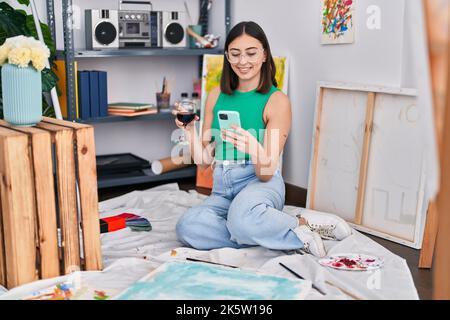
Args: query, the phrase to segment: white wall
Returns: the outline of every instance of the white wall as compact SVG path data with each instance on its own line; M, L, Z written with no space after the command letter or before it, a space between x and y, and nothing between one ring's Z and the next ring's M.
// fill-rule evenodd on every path
M320 42L321 14L321 1L293 0L234 0L231 7L232 25L243 20L253 20L262 26L268 36L274 55L287 55L290 59L289 93L293 107L293 128L286 148L284 166L284 175L286 182L306 188L308 177L317 81L342 81L399 87L404 86L414 86L413 58L410 54L415 36L409 30L409 25L417 21L409 16L405 19L410 3L417 5L418 1L390 0L356 0L356 39L354 44L346 45L322 46ZM110 100L134 99L145 101L152 101L155 90L155 81L160 81L163 74L176 79L175 96L184 91L190 91L192 79L197 75L197 59L188 57L178 58L122 58L99 60L94 59L84 60L80 63L80 68L106 70L110 73L109 82ZM149 159L153 159L168 155L170 151L169 134L174 127L171 122L134 122L127 124L119 123L96 125L96 141L99 154L114 152L132 152ZM224 7L223 0L215 0L210 19L212 32L224 34ZM378 5L381 10L381 30L369 30L366 26L366 10L369 5ZM103 6L114 7L116 2L108 0L75 0L75 4L79 4L82 9ZM156 7L160 5L183 6L181 0L163 1L153 1ZM197 19L198 11L198 1L188 0L192 15ZM83 45L83 32L76 31L78 47ZM45 0L39 0L40 11L45 11ZM62 39L59 29L57 38ZM60 39L58 48L63 45Z

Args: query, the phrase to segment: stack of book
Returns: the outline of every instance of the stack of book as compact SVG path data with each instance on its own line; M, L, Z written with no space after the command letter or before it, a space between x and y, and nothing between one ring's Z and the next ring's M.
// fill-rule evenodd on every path
M102 117L106 117L108 114L108 105L107 98L108 100L107 86L107 73L103 71L77 71L79 108L80 110L79 115L81 119L86 119Z
M133 117L158 113L157 107L153 104L131 103L118 103L108 104L108 93L107 72L103 71L82 71L74 70L77 75L76 79L76 117L85 120L89 120L97 118L106 117L110 115L115 116L120 116ZM56 60L53 70L58 76L58 84L61 90L60 103L62 115L65 119L69 118L69 111L67 107L66 78L65 60ZM76 60L74 66L77 70Z
M108 105L108 115L115 115L120 116L133 117L143 115L154 114L158 112L156 106L153 104L130 103L120 102L122 103L114 103Z

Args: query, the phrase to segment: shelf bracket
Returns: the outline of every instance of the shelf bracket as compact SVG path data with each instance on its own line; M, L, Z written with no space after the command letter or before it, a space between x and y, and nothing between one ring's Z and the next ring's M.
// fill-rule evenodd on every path
M230 31L231 27L231 0L225 0L225 19L226 37Z
M76 98L75 77L76 77L74 65L74 50L73 27L73 11L72 0L63 0L63 21L64 43L65 60L66 70L67 94L67 103L68 117L70 121L76 120Z
M46 0L47 4L47 21L51 34L51 35L56 47L56 32L55 19L54 0Z

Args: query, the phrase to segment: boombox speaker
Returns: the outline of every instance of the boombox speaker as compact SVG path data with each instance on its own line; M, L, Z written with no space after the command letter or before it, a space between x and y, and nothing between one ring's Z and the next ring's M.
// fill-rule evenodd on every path
M94 9L92 10L85 10L85 21L86 43L86 47L88 50L109 49L119 49L118 20L118 10L100 10Z
M163 45L163 48L180 47L186 47L186 30L185 32L187 26L186 21L186 12L170 11L163 11L162 14Z

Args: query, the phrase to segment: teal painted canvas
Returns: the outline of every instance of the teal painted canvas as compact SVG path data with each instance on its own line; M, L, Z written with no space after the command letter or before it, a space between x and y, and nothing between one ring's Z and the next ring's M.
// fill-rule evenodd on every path
M122 300L285 300L304 299L311 287L311 282L298 279L291 279L256 273L202 263L176 262L168 262L157 269L145 278L137 282L117 296L115 299Z

